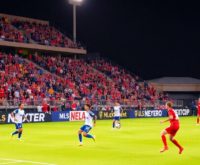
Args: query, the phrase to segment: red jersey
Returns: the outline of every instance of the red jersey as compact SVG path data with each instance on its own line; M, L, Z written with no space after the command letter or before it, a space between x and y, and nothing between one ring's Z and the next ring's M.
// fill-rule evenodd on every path
M170 123L174 125L175 124L179 124L179 119L178 115L173 109L169 109L168 111L168 115L173 117L174 118L170 119Z
M5 97L5 93L3 88L0 88L0 98L1 98Z
M197 107L198 107L198 111L200 111L200 102L198 102Z
M197 115L200 116L200 102L198 102L197 105Z

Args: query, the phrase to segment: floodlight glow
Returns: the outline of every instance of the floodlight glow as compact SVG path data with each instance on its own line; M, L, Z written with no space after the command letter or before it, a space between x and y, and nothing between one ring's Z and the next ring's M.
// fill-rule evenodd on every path
M72 1L78 2L82 2L84 0L74 0Z
M82 5L80 4L84 1L82 0L69 0L69 3L73 5Z

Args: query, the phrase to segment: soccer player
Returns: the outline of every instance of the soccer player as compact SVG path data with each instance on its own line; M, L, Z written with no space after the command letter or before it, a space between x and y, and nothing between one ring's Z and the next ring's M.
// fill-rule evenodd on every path
M179 118L178 116L172 108L172 103L167 101L166 106L168 113L169 118L166 120L160 122L162 125L162 123L170 121L170 123L171 123L169 127L165 129L161 132L161 136L164 146L164 148L160 151L161 153L169 149L168 148L168 147L165 135L168 134L170 135L170 141L174 144L179 148L179 154L181 154L183 150L183 148L174 138L176 134L179 129Z
M119 127L118 128L122 127L121 126L120 121L120 115L121 117L120 113L121 107L119 103L117 102L115 102L115 104L113 108L114 110L114 115L112 127L115 128L117 124Z
M197 125L199 125L200 123L200 97L197 104Z
M94 113L90 110L91 106L89 104L85 104L84 107L85 112L86 110L85 115L85 123L80 129L78 132L78 134L80 145L81 146L83 145L82 140L82 135L87 138L90 138L94 140L95 142L95 137L93 135L89 134L88 135L89 131L93 128L94 125L95 127L96 121L96 117Z
M20 141L22 134L23 130L22 125L24 119L28 121L28 120L25 116L24 108L24 104L22 103L20 103L19 106L19 108L15 110L11 113L11 117L13 118L15 123L16 131L13 132L12 135L13 136L17 134L18 134L18 138Z

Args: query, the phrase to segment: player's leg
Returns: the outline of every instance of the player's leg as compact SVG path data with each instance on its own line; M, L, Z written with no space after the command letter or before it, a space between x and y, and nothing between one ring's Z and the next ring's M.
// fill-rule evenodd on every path
M164 146L163 149L160 150L160 152L163 152L169 149L168 148L166 137L166 134L168 134L166 130L166 129L162 131L161 134L161 138Z
M115 124L116 120L114 118L113 120L112 127L115 128Z
M117 123L118 121L119 128L121 128L121 125L120 118L119 116Z
M19 127L18 129L18 124L15 124L16 130L12 133L12 137L13 136L19 133L19 129L18 131Z
M179 148L179 154L181 154L183 150L183 147L179 144L177 140L174 139L174 136L176 135L170 135L170 141L174 144Z
M88 132L83 132L83 135L84 137L93 139L95 142L95 139L93 135L86 133Z
M12 137L13 136L19 133L18 130L16 130L12 133Z
M18 139L22 139L21 138L23 130L22 126L21 129L20 127L18 131L19 131L18 135Z
M197 123L199 126L200 122L200 115L198 113L197 115Z
M89 134L89 131L93 128L89 127L91 126L85 125L83 132L83 135L84 137L93 139L95 142L95 139L93 135Z
M82 132L84 132L80 129L78 132L78 134L80 145L82 145Z

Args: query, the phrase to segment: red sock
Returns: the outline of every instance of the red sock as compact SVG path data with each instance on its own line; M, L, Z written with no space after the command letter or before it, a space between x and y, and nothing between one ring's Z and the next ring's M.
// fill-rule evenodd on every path
M165 147L167 147L167 143L165 135L160 136L162 137L162 140Z
M183 148L175 139L171 141L180 149Z
M199 124L199 118L197 118L197 124Z

